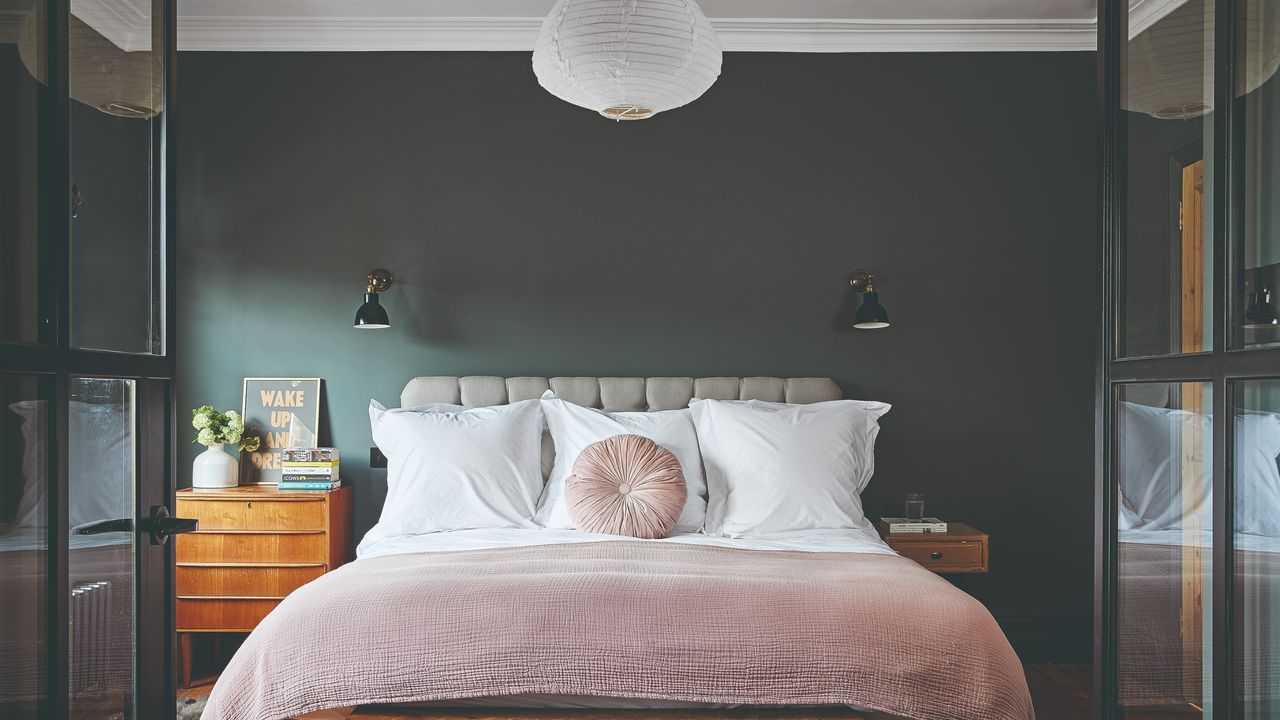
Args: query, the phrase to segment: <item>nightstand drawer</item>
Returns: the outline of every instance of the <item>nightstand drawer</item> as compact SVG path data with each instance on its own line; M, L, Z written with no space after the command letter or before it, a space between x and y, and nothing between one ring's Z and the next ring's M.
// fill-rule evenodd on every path
M192 599L179 597L176 602L176 626L178 631L251 631L280 601L276 599L247 598L243 599Z
M323 531L326 527L326 512L325 503L321 498L314 501L212 500L179 500L177 504L178 516L199 519L199 530L300 530Z
M979 568L984 565L982 542L970 542L962 543L954 542L915 542L895 544L894 549L900 554L915 561L928 569L942 571L954 569Z
M329 536L323 532L302 532L282 533L260 532L209 532L204 530L177 536L176 559L179 563L326 563L329 555Z
M311 565L237 566L207 565L179 565L176 569L176 591L178 596L204 596L208 597L227 596L264 596L283 597L299 587L324 574L326 567L322 564Z

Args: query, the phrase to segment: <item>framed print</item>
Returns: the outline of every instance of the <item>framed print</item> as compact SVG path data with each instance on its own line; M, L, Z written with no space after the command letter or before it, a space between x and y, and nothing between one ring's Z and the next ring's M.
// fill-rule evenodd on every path
M241 482L245 484L278 484L281 474L281 451L288 447L317 447L322 378L244 378L241 412L245 422L246 434L257 434L263 439L257 452L241 452Z

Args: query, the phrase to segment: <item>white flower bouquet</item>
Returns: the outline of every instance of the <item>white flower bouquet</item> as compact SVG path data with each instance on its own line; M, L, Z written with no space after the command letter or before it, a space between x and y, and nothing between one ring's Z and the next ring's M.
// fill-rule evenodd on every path
M214 407L207 405L192 409L192 425L198 432L193 441L208 447L216 444L227 443L237 445L239 450L252 452L258 449L261 443L260 437L254 436L246 437L243 418L235 411L218 412Z

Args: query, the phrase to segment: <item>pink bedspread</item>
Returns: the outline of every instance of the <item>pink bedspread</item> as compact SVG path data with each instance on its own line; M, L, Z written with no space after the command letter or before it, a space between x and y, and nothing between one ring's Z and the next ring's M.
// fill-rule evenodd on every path
M1034 714L1020 663L994 620L980 603L909 560L890 555L743 550L691 545L620 541L377 557L348 564L294 592L260 624L230 662L209 699L203 720L276 720L316 710L365 704L408 703L517 694L560 694L747 704L844 704L921 720L1028 720Z

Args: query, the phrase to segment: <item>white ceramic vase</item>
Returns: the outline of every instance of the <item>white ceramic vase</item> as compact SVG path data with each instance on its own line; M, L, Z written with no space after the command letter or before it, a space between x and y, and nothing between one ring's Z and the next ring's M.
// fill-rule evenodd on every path
M234 487L238 485L238 462L236 458L224 449L222 442L208 446L205 451L196 457L193 463L192 484L194 488L223 488Z

